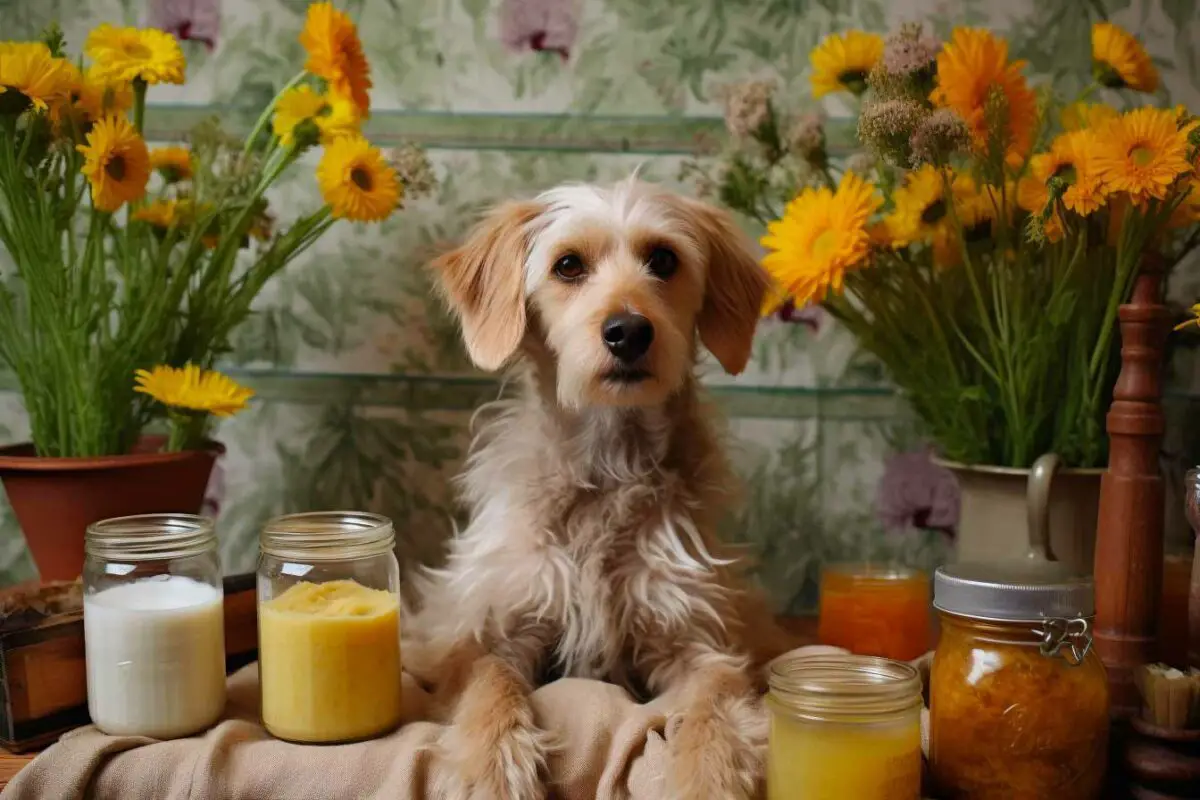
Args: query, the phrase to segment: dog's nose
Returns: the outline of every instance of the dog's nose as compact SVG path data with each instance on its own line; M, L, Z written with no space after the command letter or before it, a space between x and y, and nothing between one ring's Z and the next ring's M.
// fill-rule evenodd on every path
M610 352L622 363L630 364L645 354L653 341L654 331L652 323L645 317L639 314L630 312L621 312L609 316L602 325L602 338Z

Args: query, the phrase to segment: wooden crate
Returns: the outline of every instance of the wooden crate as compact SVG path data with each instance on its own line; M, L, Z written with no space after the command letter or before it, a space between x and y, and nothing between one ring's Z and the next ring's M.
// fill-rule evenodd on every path
M88 723L85 660L82 612L77 610L50 616L30 624L0 631L0 745L12 752L23 752L37 748L53 740L66 730ZM231 671L254 660L257 654L256 598L254 575L229 576L224 582L225 642L227 671Z

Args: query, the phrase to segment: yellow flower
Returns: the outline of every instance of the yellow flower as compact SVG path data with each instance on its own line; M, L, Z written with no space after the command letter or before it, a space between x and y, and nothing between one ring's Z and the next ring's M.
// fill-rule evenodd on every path
M874 186L848 171L835 192L827 188L806 188L789 203L782 218L769 224L761 243L768 251L763 260L763 265L778 284L791 294L798 308L811 301L823 301L830 292L841 292L846 271L861 267L867 259L869 248L868 218L883 203Z
M1071 104L1064 108L1061 114L1061 120L1064 130L1071 131L1089 128L1099 128L1109 121L1119 116L1118 110L1108 104L1098 103L1093 104L1079 102Z
M357 108L350 99L333 94L320 94L308 85L301 85L284 92L276 102L272 122L272 129L285 147L291 147L298 136L302 141L307 138L302 125L310 120L315 128L313 134L325 145L339 138L359 135L360 119Z
M309 55L304 68L310 73L324 79L335 94L350 98L362 117L369 113L369 90L372 84L369 74L369 65L365 57L355 26L348 16L328 2L317 2L308 7L305 26L298 39Z
M160 172L166 181L173 183L191 178L193 173L190 151L186 147L174 146L156 148L149 153L150 165L152 169Z
M1010 163L1019 161L1031 148L1037 121L1036 97L1021 72L1025 65L1023 61L1008 62L1008 43L983 29L955 28L950 41L942 48L937 58L937 86L930 99L939 106L952 109L966 122L976 147L981 150L987 145L989 132L985 109L990 95L995 91L1001 92L1006 102L1007 130L1003 132L1006 148L1006 156Z
M1187 327L1193 326L1200 327L1200 303L1192 305L1189 309L1189 313L1193 314L1193 318L1186 321L1175 326L1174 330L1178 331Z
M1159 82L1158 73L1146 51L1136 38L1118 26L1108 22L1098 22L1093 24L1091 33L1093 69L1096 79L1102 84L1111 88L1128 88L1143 92L1151 93L1157 90Z
M1088 128L1069 132L1059 136L1052 142L1050 151L1033 156L1030 161L1030 175L1023 178L1018 190L1018 201L1022 208L1035 213L1041 212L1049 198L1048 182L1053 178L1059 178L1068 185L1061 198L1065 207L1082 216L1089 215L1103 206L1109 193L1097 170L1095 156L1099 146L1098 134Z
M317 179L325 201L331 207L333 217L350 219L356 221L378 221L386 218L397 207L401 192L401 187L395 171L385 160L381 152L360 137L338 139L328 145L317 168Z
M20 113L30 106L39 111L46 111L50 105L66 99L71 86L71 65L63 59L53 57L48 47L42 42L18 43L0 42L0 114Z
M136 210L133 215L133 219L145 222L156 228L167 229L177 222L180 218L178 201L173 199L157 200Z
M118 28L104 23L90 33L85 44L85 52L94 62L99 75L108 80L128 82L141 80L148 84L169 83L184 84L185 59L179 44L171 34L156 29Z
M813 95L816 99L838 91L848 91L861 96L867 88L866 80L869 73L882 56L884 47L882 38L878 35L855 30L841 34L830 34L810 53L812 69L811 80Z
M1200 177L1194 177L1181 188L1181 192L1187 192L1173 211L1167 222L1167 227L1174 229L1189 226L1200 221Z
M1127 193L1134 202L1140 204L1151 198L1164 199L1177 178L1193 169L1187 158L1189 150L1188 136L1198 123L1193 121L1179 128L1174 110L1145 107L1127 112L1111 122L1098 134L1095 155L1095 167L1099 176L1108 186L1110 191Z
M93 205L101 211L114 212L124 203L133 201L143 196L150 173L149 157L145 143L128 120L120 116L109 116L98 121L87 134L86 143L76 148L86 157L81 171L90 181Z
M935 263L943 267L956 265L960 260L959 234L955 218L969 240L989 230L1000 197L993 199L994 192L980 193L973 179L965 174L954 174L950 179L953 213L945 197L946 178L941 171L929 164L909 173L904 184L893 191L894 209L885 219L894 247L905 247L918 242L932 245Z
M943 200L944 182L941 172L931 165L926 165L908 173L904 184L893 191L894 210L885 218L895 247L903 247L930 236L935 226L941 222L947 213L947 206Z
M248 401L254 394L252 390L242 386L219 372L202 370L193 364L178 369L163 365L157 366L152 370L137 370L135 391L147 394L163 404L173 408L210 413L219 417L228 417L244 409Z

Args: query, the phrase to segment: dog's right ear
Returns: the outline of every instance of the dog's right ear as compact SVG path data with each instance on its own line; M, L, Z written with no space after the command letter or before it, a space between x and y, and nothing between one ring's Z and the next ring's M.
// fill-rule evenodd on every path
M529 249L529 224L543 209L535 202L510 202L497 207L470 233L464 244L434 260L432 266L439 276L443 290L452 308L461 320L464 340L472 361L483 370L493 371L499 369L514 355L526 330L525 288L525 263Z

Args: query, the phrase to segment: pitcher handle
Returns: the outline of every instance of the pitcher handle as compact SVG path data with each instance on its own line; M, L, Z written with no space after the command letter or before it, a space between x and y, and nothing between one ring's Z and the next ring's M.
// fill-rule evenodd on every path
M1030 471L1027 483L1027 501L1029 548L1027 558L1040 561L1054 561L1050 551L1049 526L1050 498L1052 480L1061 463L1057 454L1048 453L1039 457L1034 463Z

